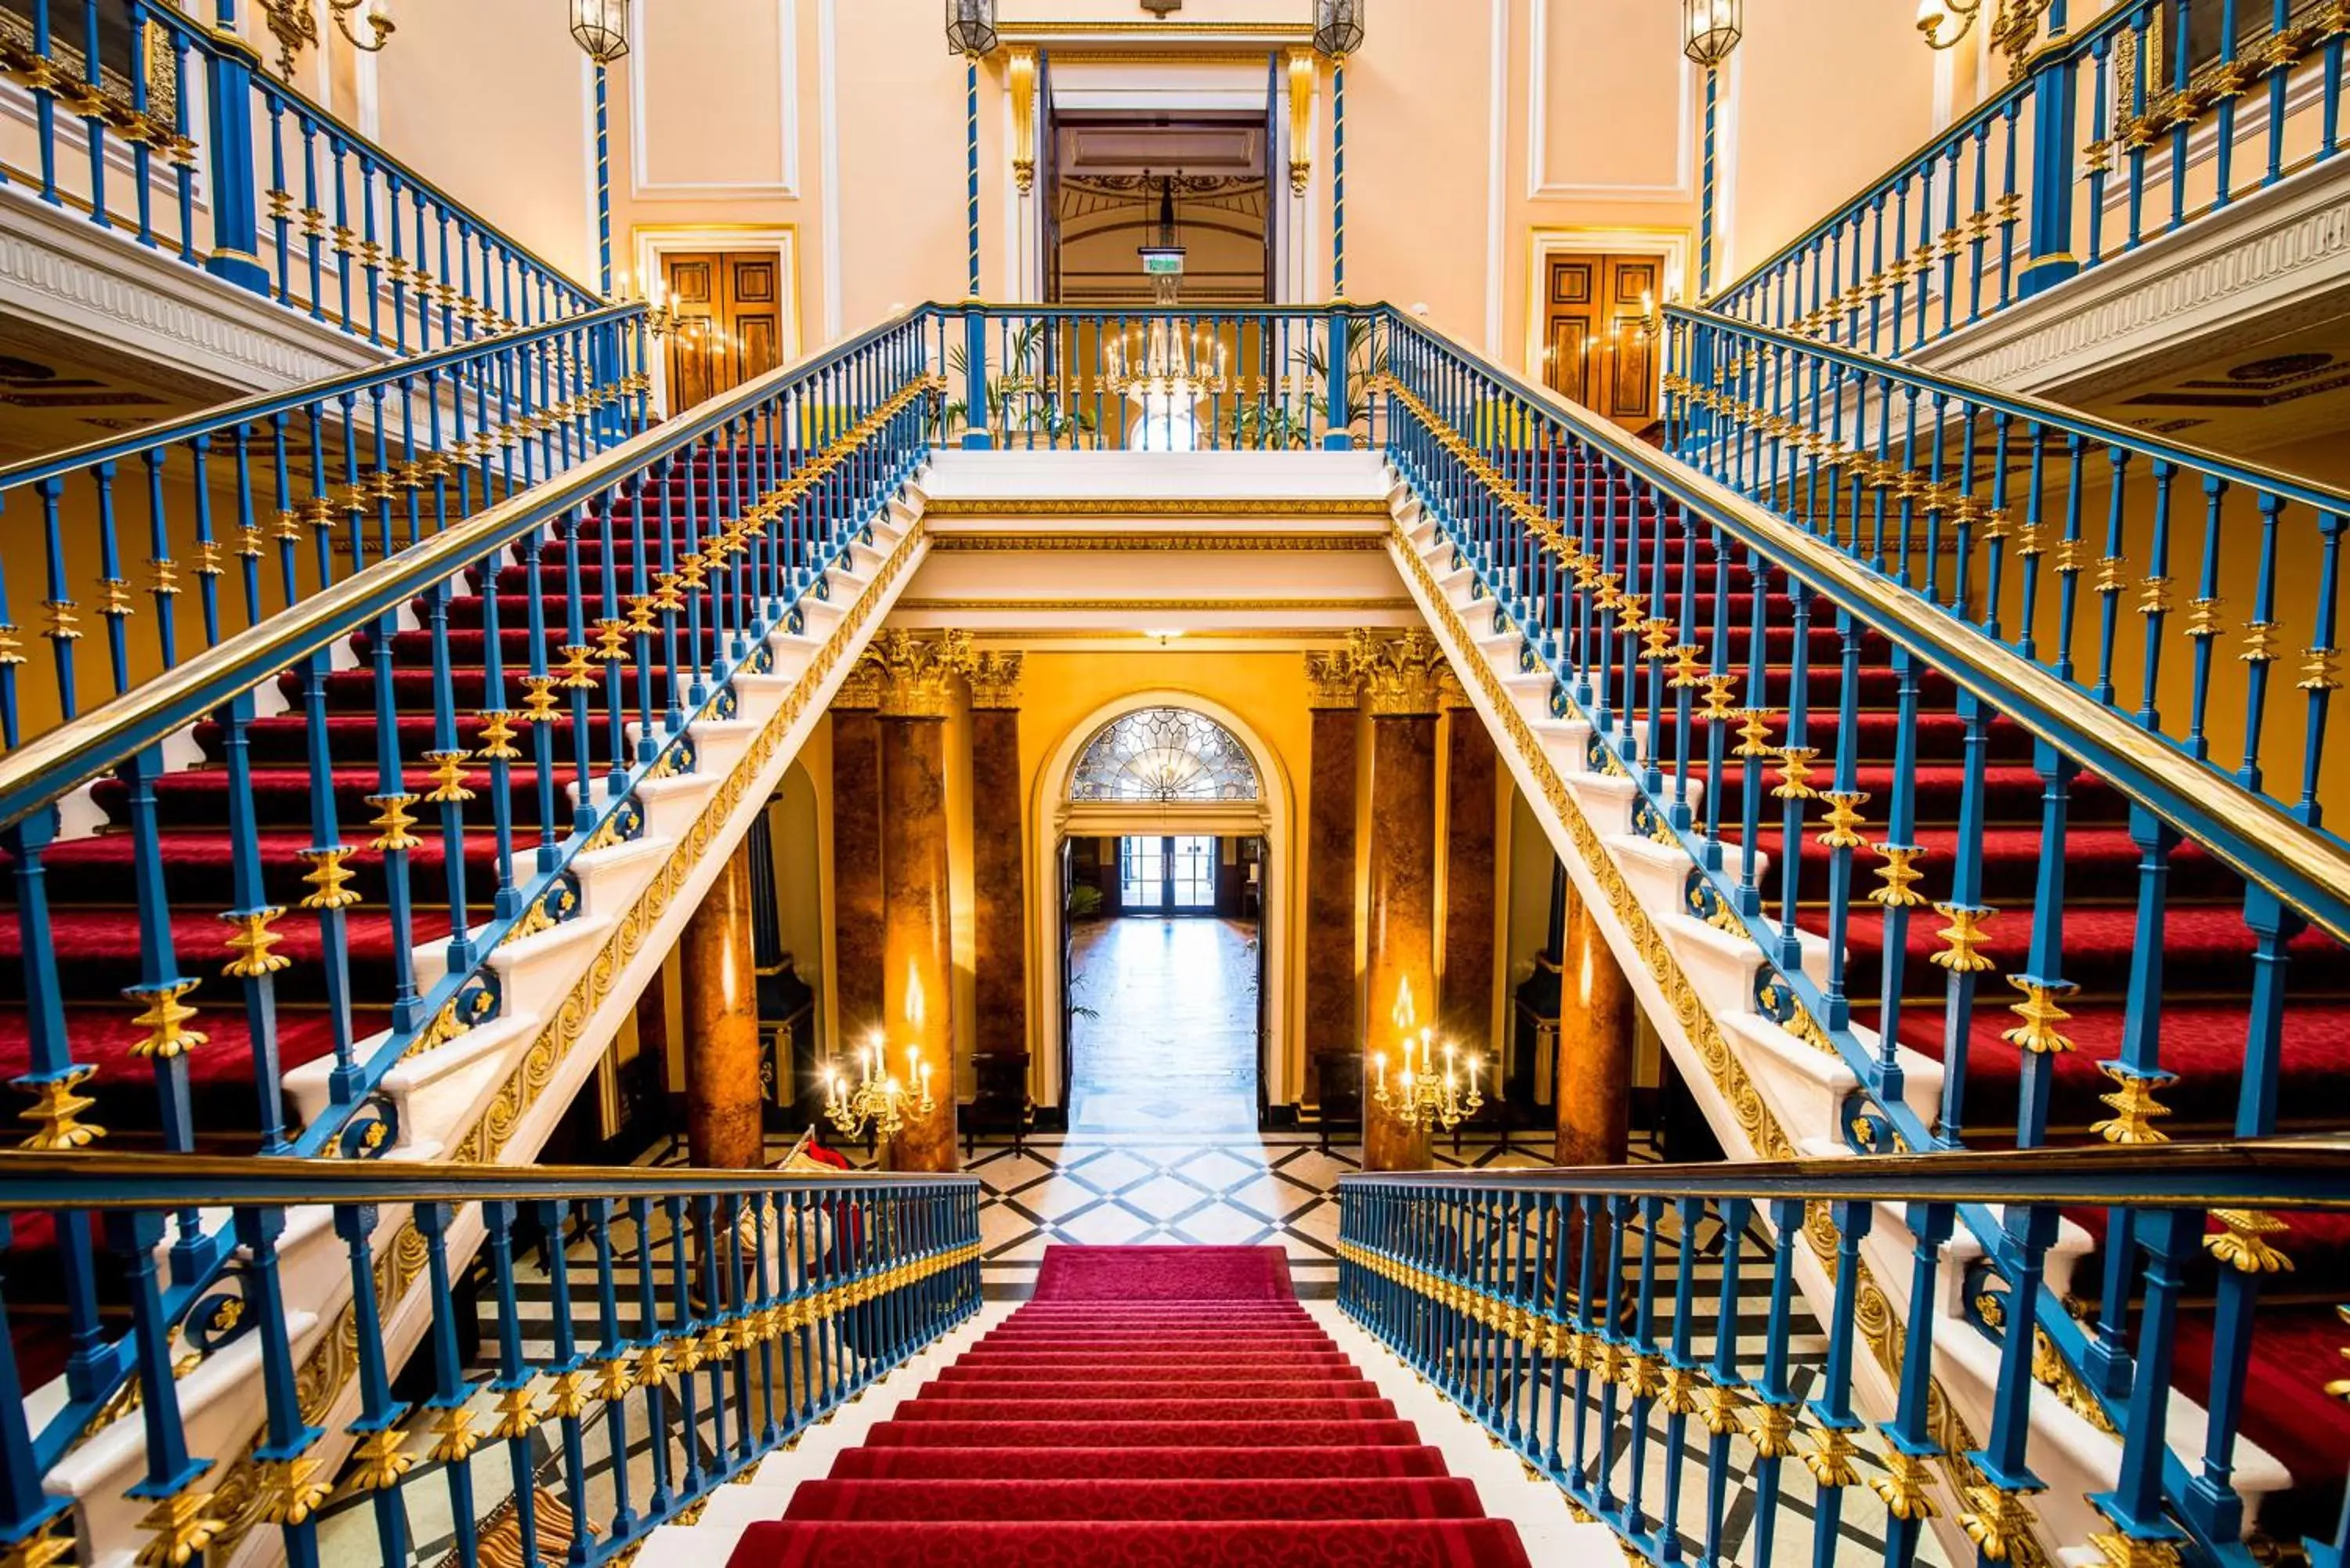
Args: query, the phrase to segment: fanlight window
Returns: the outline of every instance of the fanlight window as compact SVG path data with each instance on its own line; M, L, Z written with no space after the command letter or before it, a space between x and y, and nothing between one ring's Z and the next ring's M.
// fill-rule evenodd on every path
M1258 798L1258 779L1245 748L1230 732L1197 711L1161 706L1131 711L1102 728L1086 746L1074 774L1069 797L1083 801L1182 802L1253 801Z

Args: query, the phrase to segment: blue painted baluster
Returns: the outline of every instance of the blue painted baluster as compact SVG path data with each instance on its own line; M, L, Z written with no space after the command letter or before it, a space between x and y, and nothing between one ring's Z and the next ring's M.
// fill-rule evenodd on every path
M566 1561L575 1568L583 1568L593 1560L593 1542L584 1525L588 1517L584 1434L581 1418L589 1399L586 1358L579 1351L570 1287L571 1261L565 1220L577 1218L568 1204L543 1200L534 1205L534 1214L543 1233L549 1287L550 1327L553 1342L546 1371L550 1379L545 1414L558 1423L567 1505L576 1526L572 1545Z
M595 745L589 696L602 685L592 668L593 650L587 645L586 616L581 578L580 545L588 514L600 518L611 503L609 491L598 491L589 498L588 515L578 506L567 509L558 522L565 545L565 585L566 640L560 650L567 663L558 684L570 693L571 736L573 744L572 832L584 835L592 829L598 817L592 781Z
M625 1406L636 1381L629 1340L621 1331L615 1272L612 1231L619 1202L610 1197L588 1197L580 1206L595 1248L598 1299L596 1381L592 1396L603 1404L614 1505L603 1536L606 1550L626 1542L639 1528L632 1506L627 1457L630 1452ZM656 1430L650 1432L652 1447L661 1447L664 1437Z
M2134 250L2142 244L2147 151L2152 142L2153 130L2149 99L2154 41L2151 6L2142 4L2133 12L2129 25L2132 34L2132 69L2127 89L2129 107L2123 134L2129 159L2127 234L2125 250Z
M1839 1552L1844 1489L1857 1483L1859 1476L1851 1461L1856 1452L1851 1435L1864 1427L1853 1409L1851 1396L1854 1345L1857 1324L1861 1242L1871 1227L1874 1210L1868 1203L1839 1200L1825 1206L1836 1234L1836 1251L1831 1267L1835 1291L1834 1305L1828 1318L1829 1339L1817 1397L1805 1405L1816 1426L1804 1434L1811 1449L1803 1456L1818 1488L1813 1526L1813 1568L1831 1568ZM1795 1230L1782 1226L1780 1250L1783 1256L1792 1249ZM1774 1273L1774 1309L1778 1276Z
M149 21L146 6L134 0L126 5L128 40L124 69L131 88L131 121L123 133L130 146L136 208L135 236L139 244L152 249L155 245L152 223L152 143L161 129L150 119L151 95L148 67Z
M0 1293L0 1546L18 1548L49 1535L53 1522L71 1505L69 1498L47 1494L40 1484L41 1466L36 1459L5 1304L5 1294ZM5 1266L12 1240L13 1217L0 1212L0 1267ZM25 1554L29 1557L47 1549L36 1545Z
M1955 1210L1949 1204L1913 1202L1906 1206L1904 1221L1912 1237L1912 1266L1908 1316L1900 1345L1897 1408L1894 1419L1879 1427L1887 1445L1886 1476L1872 1481L1888 1513L1884 1561L1887 1568L1907 1568L1913 1563L1923 1522L1936 1515L1929 1461L1945 1452L1931 1437L1930 1410L1936 1397L1932 1376L1932 1334L1939 1314L1935 1288L1941 1250L1951 1238ZM1839 1312L1836 1322L1848 1323L1852 1319ZM1850 1277L1850 1271L1840 1271L1839 1279Z
M245 691L230 701L222 757L228 782L227 801L235 907L220 917L233 930L227 943L233 955L222 972L241 986L258 1115L259 1153L280 1154L291 1151L284 1132L274 974L291 967L291 959L272 950L282 937L269 929L286 911L268 901L260 857L260 834L252 780L248 731L255 714L255 695Z
M2091 692L2096 701L2110 706L2115 699L2113 670L2118 628L2119 597L2124 586L2124 573L2127 566L2125 515L2130 452L2119 446L2108 446L2108 457L2112 471L2109 487L2109 509L2105 552L2098 564L2099 575L2095 586L2100 598L2098 671Z
M2016 649L2027 660L2037 657L2039 593L2045 545L2041 535L2043 525L2043 476L2048 431L2036 422L2029 427L2031 446L2030 472L2026 494L2026 519L2018 553L2024 562Z
M1641 1248L1636 1288L1630 1357L1627 1365L1625 1382L1629 1397L1628 1486L1622 1513L1623 1529L1635 1543L1649 1533L1643 1506L1651 1417L1664 1383L1659 1370L1654 1312L1657 1285L1658 1232L1665 1204L1659 1197L1638 1199ZM1632 1208L1631 1199L1620 1199L1619 1227L1628 1222Z
M2113 114L2108 106L2108 57L2113 34L2100 33L2091 43L2089 75L2093 83L2092 122L2096 137L2085 150L2087 195L2087 237L2084 266L2094 266L2102 260L2106 185L2113 160Z
M1697 1413L1709 1432L1703 1561L1715 1563L1723 1562L1723 1538L1729 1502L1731 1447L1733 1437L1742 1431L1739 1411L1746 1402L1746 1381L1739 1371L1737 1349L1742 1247L1752 1215L1752 1203L1743 1199L1725 1199L1716 1205L1722 1231L1722 1254L1720 1293L1712 1326L1715 1349L1705 1376L1710 1383Z
M304 193L301 215L307 261L308 313L313 320L324 323L323 251L326 234L326 215L321 206L317 148L317 127L307 112L296 115L301 140Z
M1999 284L1999 306L2003 308L2014 296L2014 269L2015 231L2023 204L2017 187L2017 127L2021 106L2021 99L2011 99L2002 110L2002 190L1998 207L2000 237Z
M1988 187L1989 180L1991 120L1985 118L1975 125L1972 135L1972 162L1974 180L1968 227L1969 275L1968 302L1964 320L1970 323L1982 315L1983 280L1991 215ZM1946 299L1944 334L1951 329L1950 302Z
M106 622L109 667L115 696L124 693L130 687L127 620L133 612L129 600L129 582L125 579L118 531L114 486L116 463L108 461L90 465L98 512L100 555L99 610Z
M381 343L381 300L382 249L378 234L377 162L363 147L359 153L359 202L362 223L358 253L363 268L367 321L366 335L370 342Z
M346 161L349 150L342 136L328 134L328 151L330 155L333 206L331 241L336 258L335 266L338 326L347 333L355 331L351 283L351 262L354 250L354 235L349 224L346 176Z
M1597 1452L1587 1479L1590 1510L1604 1519L1623 1520L1613 1487L1613 1473L1617 1463L1616 1437L1619 1422L1618 1387L1629 1381L1636 1348L1628 1344L1622 1330L1619 1307L1624 1287L1624 1233L1633 1205L1627 1197L1595 1199L1586 1213L1586 1224L1604 1226L1606 1234L1604 1271L1591 1355L1597 1359L1600 1382Z
M1571 1357L1575 1371L1572 1397L1574 1421L1569 1468L1563 1483L1572 1497L1587 1509L1597 1491L1594 1467L1588 1457L1588 1428L1593 1412L1591 1384L1593 1374L1599 1370L1602 1353L1601 1331L1607 1320L1596 1299L1605 1287L1598 1262L1597 1242L1602 1200L1592 1195L1575 1194L1569 1200L1569 1245L1575 1250L1576 1284L1573 1312L1575 1354Z
M2160 118L2172 127L2168 178L2170 210L2166 232L2181 226L2186 219L2186 187L2191 130L2198 117L2190 90L2194 63L2190 47L2172 47L2168 52L2173 74L2170 95L2160 107ZM2185 40L2191 37L2189 0L2170 0L2170 14L2166 17L2165 31L2168 39ZM2217 152L2222 171L2229 154L2223 148ZM2229 0L2221 0L2223 17L2229 8Z
M628 658L628 626L619 615L619 592L623 558L617 543L613 514L623 510L630 518L630 530L641 540L641 493L638 475L624 475L616 492L608 493L596 512L600 554L601 616L595 623L598 659L604 668L600 680L607 709L607 749L610 763L604 781L606 795L616 800L626 794L630 760L626 739L627 710L625 672L620 667Z
M2331 692L2339 688L2336 618L2339 581L2341 536L2350 515L2338 512L2320 512L2317 518L2323 554L2314 614L2312 645L2305 650L2306 659L2298 688L2308 693L2303 742L2303 787L2293 814L2313 827L2322 825L2322 810L2317 797ZM2152 687L2152 670L2148 671L2148 688Z
M2181 745L2196 760L2209 760L2210 745L2206 724L2211 686L2213 641L2222 628L2219 609L2224 601L2218 595L2222 512L2229 482L2215 473L2206 473L2203 482L2205 499L2204 535L2196 597L2189 603L2190 615L2184 634L2194 642L2193 685L2189 733Z
M242 1303L259 1344L266 1415L262 1443L253 1451L257 1466L257 1521L277 1525L290 1568L317 1568L317 1511L330 1491L333 1478L310 1452L324 1431L304 1419L288 1330L277 1246L285 1227L285 1212L277 1208L240 1207L234 1213L234 1236L246 1255Z
M206 1046L208 1035L189 1026L198 1011L184 1000L202 981L181 972L178 965L154 786L164 764L161 744L140 751L119 766L120 775L127 787L140 943L140 983L122 992L140 1010L130 1023L145 1033L130 1051L151 1064L156 1092L158 1123L164 1148L171 1153L192 1153L194 1144L188 1053ZM173 1257L174 1279L191 1278L212 1260L193 1208L181 1210Z
M1943 1030L1943 1080L1939 1136L1947 1146L1962 1144L1964 1097L1978 975L1995 967L1981 949L1981 927L1996 912L1981 901L1984 819L1987 802L1987 727L1997 715L1971 693L1960 692L1956 710L1964 726L1961 792L1950 902L1932 906L1949 923L1938 933L1947 944L1930 961L1948 972Z
M1945 150L1945 225L1939 243L1942 259L1940 336L1953 329L1957 294L1957 266L1964 234L1960 226L1960 170L1964 149L1962 139L1954 136ZM1921 288L1919 324L1920 342L1924 338L1926 318L1925 301Z
M728 1419L727 1380L731 1338L726 1324L727 1303L721 1288L717 1255L723 1240L713 1196L704 1193L690 1199L700 1271L699 1287L703 1308L701 1317L703 1332L700 1343L701 1366L709 1376L708 1394L711 1410L711 1441L714 1467L723 1476L733 1468L726 1457Z
M401 1489L402 1477L414 1466L416 1457L405 1451L401 1421L410 1407L393 1397L376 1283L371 1240L378 1221L375 1205L338 1203L333 1210L334 1230L346 1246L352 1293L351 1312L360 1413L344 1430L358 1439L348 1462L348 1490L369 1497L382 1562L405 1563L411 1546L411 1525Z
M1762 759L1774 753L1769 740L1769 723L1773 710L1767 708L1767 616L1771 587L1759 548L1748 547L1745 578L1750 586L1750 618L1744 707L1734 711L1741 718L1740 742L1731 753L1740 759L1742 788L1741 824L1741 867L1737 898L1739 913L1751 919L1762 913L1761 870Z
M1802 967L1802 951L1796 919L1801 883L1800 837L1804 803L1817 794L1808 779L1808 766L1819 751L1808 743L1810 589L1791 573L1786 576L1792 611L1791 668L1787 679L1787 713L1783 742L1777 750L1781 778L1770 793L1783 804L1779 842L1781 852L1781 906L1777 961L1791 974Z
M666 1366L675 1378L680 1407L679 1434L684 1457L684 1467L678 1491L681 1501L698 1497L712 1482L703 1465L703 1446L700 1438L699 1401L692 1374L702 1364L701 1326L692 1311L686 1246L685 1199L669 1195L660 1199L669 1234L672 1316L665 1333L669 1352Z
M1839 607L1835 615L1841 652L1837 733L1840 738L1832 785L1822 796L1829 803L1826 829L1817 835L1817 843L1829 850L1826 1016L1819 1022L1831 1033L1844 1032L1849 1025L1847 935L1852 907L1852 862L1854 850L1865 844L1858 808L1870 801L1869 793L1857 790L1856 767L1861 639L1850 612ZM1800 842L1791 837L1783 847L1791 863L1801 852ZM1882 1054L1888 1059L1892 1052L1888 1037Z
M89 206L91 221L102 229L114 227L109 211L106 182L107 144L104 110L107 99L102 83L101 42L99 0L85 0L82 8L81 50L82 79L72 104L82 119L89 169Z
M468 908L463 804L475 798L463 769L469 756L458 732L448 618L451 583L445 579L429 587L424 597L432 671L432 742L421 759L431 770L432 787L422 795L425 804L439 807L442 870L449 920L445 963L448 975L463 976L473 967L474 957ZM484 666L494 668L499 659L494 622L485 616ZM442 480L435 476L436 504L444 507ZM484 602L494 605L494 593Z
M752 1222L751 1251L752 1295L758 1301L755 1314L748 1321L758 1344L757 1376L761 1390L760 1453L774 1451L785 1436L784 1423L777 1417L784 1390L775 1342L782 1316L781 1298L785 1285L779 1250L780 1193L771 1190L756 1194L750 1209Z
M293 305L291 241L293 223L293 198L288 181L286 153L285 119L287 106L274 93L264 92L269 121L270 188L265 192L268 204L273 238L276 296L281 304ZM214 125L220 122L219 105L214 106Z
M2241 762L2234 778L2246 789L2257 794L2262 790L2262 743L2269 684L2269 667L2275 656L2274 642L2279 622L2275 618L2275 589L2279 523L2284 502L2281 495L2263 490L2256 497L2262 525L2260 562L2251 616L2246 626L2246 650L2238 657L2247 665L2245 734Z
M2054 1084L2054 1056L2073 1049L2071 1039L2058 1029L2070 1016L2060 1004L2078 988L2062 977L2066 824L2070 788L2079 766L2043 741L2034 742L2034 768L2043 780L2042 850L2035 888L2033 931L2026 971L2008 977L2023 999L2009 1008L2020 1022L2002 1033L2002 1039L2022 1052L2016 1147L2028 1149L2044 1144Z
M70 721L78 715L79 707L74 644L81 638L66 555L60 509L65 480L57 476L36 480L33 488L41 504L47 597L41 602L49 614L47 636L51 642L61 719Z
M191 1456L182 1420L170 1337L171 1322L163 1305L156 1254L164 1234L164 1214L158 1210L115 1210L104 1213L105 1234L125 1284L131 1319L130 1355L136 1376L144 1442L144 1471L123 1495L156 1505L140 1520L139 1528L159 1537L146 1548L167 1561L189 1533L206 1521L210 1494L193 1490L195 1481L212 1469L213 1460Z
M52 85L32 89L36 119L36 138L39 160L40 197L53 206L63 206L63 199L57 182L56 159L57 143L56 128L57 92ZM51 24L51 0L33 0L31 8L32 54L49 67L53 81L63 79L57 74Z
M649 1523L667 1519L675 1505L670 1472L671 1440L666 1383L671 1372L671 1350L664 1334L656 1292L657 1259L650 1198L633 1196L627 1200L633 1235L632 1259L637 1284L639 1331L634 1340L633 1379L644 1394L647 1442L650 1471L650 1488L643 1517Z
M544 1561L537 1536L537 1456L531 1434L542 1419L532 1393L535 1373L526 1361L522 1334L521 1293L515 1273L514 1235L516 1204L494 1199L482 1204L486 1242L491 1257L491 1283L494 1291L498 1336L498 1369L485 1386L498 1396L498 1418L489 1435L505 1443L511 1473L519 1548L526 1563Z
M470 1457L482 1439L472 1428L472 1414L467 1407L476 1387L463 1371L448 1252L448 1232L453 1213L451 1204L427 1201L414 1207L413 1221L425 1244L432 1312L426 1335L430 1349L433 1389L421 1407L431 1414L429 1430L434 1438L428 1456L442 1468L448 1488L458 1563L470 1565L476 1561L478 1539ZM612 1466L616 1483L625 1500L625 1463Z
M2130 1391L2127 1413L2122 1424L2123 1452L2116 1489L2089 1499L2121 1535L2131 1541L2160 1543L2175 1551L2183 1543L2183 1534L2166 1514L2163 1473L2171 1457L2166 1440L2178 1308L2187 1262L2194 1257L2205 1220L2201 1210L2148 1210L2138 1212L2138 1238L2145 1249L2144 1303L2136 1355L2142 1373ZM2108 1237L2107 1247L2131 1250L2128 1233Z
M747 1317L749 1299L743 1234L743 1197L736 1192L716 1211L723 1226L716 1250L722 1267L721 1288L725 1321L719 1331L724 1337L730 1352L725 1358L733 1375L736 1433L734 1463L739 1469L755 1463L754 1417Z
M2027 1462L2038 1316L2045 1252L2056 1235L2057 1213L2052 1206L2008 1206L2002 1219L2005 1242L2000 1266L2009 1281L1991 1429L1984 1448L1969 1454L1988 1484L1970 1488L1960 1521L1985 1556L1989 1542L2014 1542L2030 1530L2034 1516L2026 1498L2045 1489Z
M1779 1199L1770 1203L1769 1213L1775 1238L1770 1289L1767 1338L1762 1380L1754 1391L1754 1417L1746 1434L1757 1453L1754 1479L1758 1495L1754 1568L1770 1568L1779 1528L1783 1461L1796 1452L1793 1439L1797 1428L1800 1402L1789 1381L1788 1344L1793 1335L1792 1311L1794 1254L1803 1232L1805 1210L1801 1200ZM1734 1320L1725 1317L1717 1329L1727 1337L1736 1337Z
M1907 317L1907 281L1912 271L1908 245L1908 177L1905 174L1894 184L1892 225L1894 254L1890 267L1883 275L1889 286L1886 298L1886 315L1890 326L1890 341L1881 351L1890 358L1899 358L1903 350L1903 330ZM1876 308L1877 301L1873 299L1869 353L1880 353ZM1884 198L1879 196L1877 215L1881 246L1885 223Z
M2057 680L2073 680L2073 630L2080 618L2080 513L2082 503L2080 467L2086 439L2074 431L2065 435L2065 476L2064 480L2064 539L2056 547L2056 663L2048 666Z
M1568 1225L1565 1210L1572 1199L1548 1191L1539 1194L1536 1222L1539 1264L1536 1283L1543 1344L1536 1380L1537 1421L1543 1403L1548 1407L1547 1437L1543 1440L1537 1462L1544 1474L1557 1482L1563 1480L1561 1448L1572 1327L1567 1305ZM1397 1222L1391 1210L1387 1216L1390 1227ZM1382 1202L1388 1197L1382 1189Z
M1917 841L1915 791L1918 764L1916 742L1918 715L1918 659L1908 648L1897 648L1890 656L1897 691L1896 749L1887 801L1887 840L1870 846L1882 863L1874 871L1883 884L1867 896L1882 909L1882 967L1878 1024L1880 1036L1876 1075L1877 1093L1888 1101L1899 1098L1903 1078L1898 1054L1910 909L1928 901L1913 887L1919 876L1914 866L1927 852Z

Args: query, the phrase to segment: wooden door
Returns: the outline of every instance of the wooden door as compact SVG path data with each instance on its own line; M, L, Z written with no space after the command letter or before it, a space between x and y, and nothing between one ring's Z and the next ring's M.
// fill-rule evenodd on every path
M663 257L667 298L680 321L667 341L668 407L671 414L689 409L775 367L781 358L783 325L779 257L773 253L677 253Z
M1635 431L1657 418L1658 373L1654 340L1644 328L1645 318L1660 295L1662 262L1659 256L1578 254L1549 257L1545 313L1545 378L1550 388Z

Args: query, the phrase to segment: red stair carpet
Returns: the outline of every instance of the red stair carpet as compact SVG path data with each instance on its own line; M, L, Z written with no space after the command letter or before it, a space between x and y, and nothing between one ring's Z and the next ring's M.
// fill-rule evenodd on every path
M1271 1248L1049 1248L1035 1297L873 1428L865 1446L842 1452L827 1479L801 1483L782 1520L751 1526L727 1568L1532 1568L1513 1525L1484 1517L1473 1485L1454 1477L1296 1303L1281 1251Z

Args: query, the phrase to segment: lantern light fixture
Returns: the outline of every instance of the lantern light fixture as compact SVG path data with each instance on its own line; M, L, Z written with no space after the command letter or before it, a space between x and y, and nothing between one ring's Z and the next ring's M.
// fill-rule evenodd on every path
M607 66L629 54L629 15L630 0L570 0L570 32L583 51L598 66Z
M1315 0L1314 41L1315 49L1324 55L1342 58L1359 51L1364 40L1366 0Z
M1726 61L1742 37L1742 0L1683 0L1683 54L1692 62L1711 70Z
M993 53L998 45L995 0L945 0L945 33L951 51L973 58Z

